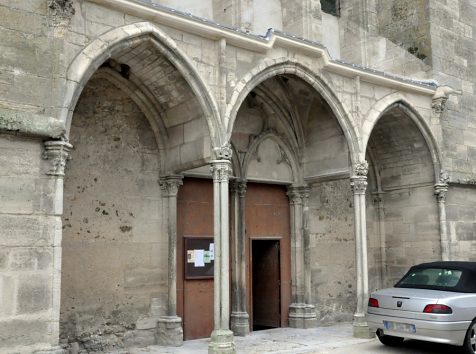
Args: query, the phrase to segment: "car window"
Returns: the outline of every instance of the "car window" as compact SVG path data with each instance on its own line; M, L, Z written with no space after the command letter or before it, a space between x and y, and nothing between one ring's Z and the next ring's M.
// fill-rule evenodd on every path
M449 287L447 288L455 287L458 283L460 279L462 274L462 270L458 270L435 268L426 268L422 269L417 269L410 272L399 282L398 282L397 286L408 287L412 286L439 287Z

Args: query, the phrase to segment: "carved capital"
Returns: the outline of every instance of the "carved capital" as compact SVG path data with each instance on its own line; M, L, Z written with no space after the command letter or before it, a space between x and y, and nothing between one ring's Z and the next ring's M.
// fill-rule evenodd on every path
M183 176L179 175L173 175L171 176L165 176L160 178L159 183L160 187L162 191L162 195L165 197L176 197L180 186L183 185Z
M73 6L73 0L48 0L48 5L50 12L51 24L54 26L60 26L58 25L68 26L70 22L72 17L75 13L75 10Z
M438 202L445 203L446 199L446 195L448 190L448 185L446 184L441 184L439 183L434 186L434 193L436 197Z
M447 96L439 96L441 97L436 97L432 99L432 107L433 113L437 115L441 115L445 109L448 98Z
M292 205L297 204L301 204L309 199L310 193L310 188L306 186L289 186L288 188L287 195L290 201L291 206Z
M231 175L232 170L230 161L226 160L215 160L217 161L212 161L211 168L211 170L213 177L214 182L226 182L229 180L229 176Z
M44 142L44 147L45 149L43 153L42 158L50 161L50 167L46 173L48 175L60 177L64 176L65 169L67 161L71 159L70 152L73 147L70 143L62 140L53 140Z
M355 163L354 169L354 173L355 177L366 177L368 173L368 165L367 161L363 161L356 164Z
M230 145L231 144L227 144L223 146L218 148L214 148L215 158L218 160L231 160L232 154L232 149Z
M449 174L445 171L443 169L440 173L439 179L438 183L435 184L434 189L434 193L436 197L438 202L444 203L446 200L446 195L448 191Z
M245 180L236 179L231 181L230 182L230 191L233 193L237 193L239 197L244 197L246 193L247 181Z
M365 194L367 187L367 177L365 176L355 176L351 177L351 187L354 194Z
M247 182L243 180L240 180L239 182L238 180L236 186L239 197L241 198L245 197L246 194Z
M379 206L383 204L384 199L383 196L384 196L384 192L374 192L376 193L372 193L373 201L373 203Z

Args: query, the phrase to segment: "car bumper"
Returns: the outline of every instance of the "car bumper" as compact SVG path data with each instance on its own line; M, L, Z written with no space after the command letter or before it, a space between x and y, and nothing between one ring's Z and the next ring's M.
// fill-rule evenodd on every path
M370 331L375 332L380 329L383 334L419 340L455 345L459 346L463 345L466 332L471 322L470 321L454 322L449 322L429 321L374 314L367 314L367 321ZM411 333L389 330L384 327L384 321L410 324L414 325L416 330L415 333Z

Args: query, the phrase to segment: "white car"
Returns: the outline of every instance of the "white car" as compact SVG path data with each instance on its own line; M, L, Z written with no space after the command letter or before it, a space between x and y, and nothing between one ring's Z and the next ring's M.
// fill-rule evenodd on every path
M434 262L422 264L412 267L404 277L392 288L385 289L371 293L368 304L367 319L369 328L376 333L380 341L385 345L394 346L401 344L405 338L462 346L464 354L476 354L476 262Z

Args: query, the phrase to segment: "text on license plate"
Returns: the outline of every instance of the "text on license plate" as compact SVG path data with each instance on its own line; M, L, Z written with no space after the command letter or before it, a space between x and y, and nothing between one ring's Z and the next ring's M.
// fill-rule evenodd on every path
M410 333L415 333L416 329L415 325L411 324L395 322L387 321L383 321L385 329L399 332Z

